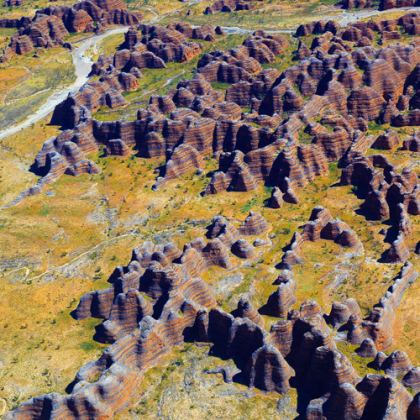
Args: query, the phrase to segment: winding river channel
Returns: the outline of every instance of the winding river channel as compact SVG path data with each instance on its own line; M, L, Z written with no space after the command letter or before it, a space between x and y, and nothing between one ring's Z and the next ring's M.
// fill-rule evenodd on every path
M113 35L126 32L129 27L118 27L93 36L82 41L72 52L72 58L74 66L76 79L73 84L51 95L40 108L21 122L17 123L4 130L0 131L0 139L14 134L47 116L60 103L70 94L78 90L87 82L93 61L87 52L101 43L107 37ZM340 14L329 16L324 16L324 20L332 19L338 22L342 26L367 18L391 12L394 10L403 11L420 11L419 7L414 8L408 8L390 9L385 11L373 10L360 10L352 12L344 11ZM227 34L244 34L251 33L256 29L246 29L238 27L222 27ZM266 31L272 33L293 33L296 29L282 29L278 30ZM154 21L161 20L155 17Z
M88 38L80 42L78 46L71 52L76 78L72 85L66 87L60 91L53 93L40 108L21 122L15 124L4 130L0 131L0 139L4 138L10 135L14 134L47 116L60 103L70 94L75 92L83 86L88 80L93 62L88 52L92 48L94 48L109 36L121 33L125 33L129 27L118 27Z

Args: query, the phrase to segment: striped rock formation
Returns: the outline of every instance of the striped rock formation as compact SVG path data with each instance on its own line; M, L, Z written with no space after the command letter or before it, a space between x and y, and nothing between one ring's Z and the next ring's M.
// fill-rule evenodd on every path
M32 20L28 19L17 21L16 26L18 29L18 33L12 37L8 47L4 53L4 57L10 57L11 52L18 54L24 54L31 51L35 48L49 48L56 45L64 45L64 39L69 33L80 32L92 32L113 24L128 25L134 25L139 23L141 16L138 12L129 12L123 1L117 0L85 0L77 3L72 6L53 6L38 10Z
M175 24L168 27L142 25L128 32L120 50L112 58L101 58L93 69L94 74L102 76L99 82L88 83L80 92L57 107L52 122L73 129L76 138L81 123L91 120L92 132L88 135L94 149L103 144L112 153L112 148L106 145L111 140L120 139L117 154L127 154L127 149L136 149L142 157L160 156L166 160L154 188L158 188L166 180L202 169L200 156L217 156L220 166L203 193L214 194L224 190L241 191L253 190L261 183L276 187L278 196L288 203L298 203L298 189L320 176L329 173L329 163L347 161L346 173L356 160L361 158L356 152L358 146L370 141L365 135L368 120L382 120L391 97L393 106L405 115L415 106L418 74L418 45L414 43L404 46L392 44L382 49L370 47L350 47L351 43L329 32L316 38L310 48L310 56L280 74L274 69L262 69L261 65L272 62L287 46L282 37L258 31L246 39L241 46L224 53L220 51L204 54L197 63L197 73L192 80L183 81L166 96L152 96L148 108L139 110L136 121L96 122L88 113L104 105L119 106L124 104L121 97L108 92L111 88L118 92L136 89L136 79L142 67L164 67L167 60L185 60L197 54L189 39L218 35L220 30L201 29L200 35L187 25ZM372 198L371 208L387 209L380 193L372 191L367 199ZM415 17L410 13L394 23L408 29ZM231 84L225 95L211 86L215 80ZM381 30L384 23L358 30L373 34ZM371 157L374 166L388 168L380 159ZM244 114L240 109L249 105L252 113ZM45 152L41 152L39 161L45 162ZM416 206L414 198L410 198L410 207ZM55 151L62 154L58 146Z

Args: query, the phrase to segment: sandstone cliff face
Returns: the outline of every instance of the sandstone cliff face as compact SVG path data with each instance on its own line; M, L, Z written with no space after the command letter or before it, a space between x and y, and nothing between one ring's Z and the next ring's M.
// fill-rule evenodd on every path
M216 0L204 10L204 14L212 14L220 12L228 13L234 11L248 10L252 10L255 6L256 0Z
M4 6L7 7L15 7L23 5L23 0L5 0L4 2Z
M291 308L296 302L296 298L294 293L296 288L296 284L291 275L288 275L275 282L275 283L279 285L277 290L270 295L268 299L266 304L259 311L264 314L275 317L286 317L286 316Z
M71 394L67 396L52 394L30 400L9 415L10 419L25 416L52 418L63 416L74 418L88 415L107 417L124 405L135 390L143 372L158 363L160 357L185 339L213 342L216 353L233 359L242 369L249 385L269 391L286 392L289 387L289 379L294 373L279 351L265 342L266 333L256 323L262 323L260 315L244 300L240 301L234 317L218 309L210 289L198 276L202 271L215 264L225 268L228 249L220 239L215 238L206 244L203 240L196 240L186 245L182 251L172 244L157 246L147 242L134 250L131 262L125 267L118 267L110 278L111 288L84 295L72 316L78 319L94 316L105 320L96 328L96 338L101 341L113 343L96 362L88 363L77 374ZM209 229L209 236L222 236L226 232L223 228L224 219L215 219ZM226 256L221 259L220 249L225 249ZM219 243L217 249L210 244Z
M308 418L313 418L314 415L323 415L327 418L350 418L357 419L366 417L369 418L381 418L389 416L392 418L405 418L411 398L405 389L396 381L391 378L378 375L367 375L355 387L350 383L345 383L336 388L330 395L326 395L317 400L312 400L306 413ZM387 397L383 398L386 393Z
M162 125L157 121L162 119L154 113L157 120L145 126L140 123L98 123L89 116L101 106L118 107L126 104L121 92L135 90L138 86L137 77L142 75L138 70L145 67L165 67L165 61L180 61L189 60L200 51L197 44L190 44L184 34L176 30L157 26L141 25L139 31L130 30L126 35L122 48L131 44L130 50L122 49L117 52L114 57L100 57L93 67L92 74L101 77L96 81L87 83L75 94L69 97L55 109L51 122L73 131L64 133L62 139L75 143L73 147L80 160L84 160L84 154L98 149L100 143L104 144L108 153L123 156L130 154L130 149L137 145L144 156L151 157L165 154L168 148L172 148L185 130L185 143L189 143L188 138L194 139L195 143L182 145L173 151L164 172L166 179L174 178L200 166L201 158L199 154L205 146L206 137L199 139L194 136L210 136L215 124L209 119L202 119L202 123L195 121L187 115L183 118L176 113ZM69 161L68 156L63 153L61 136L46 142L42 150L37 156L34 167L40 174L48 173L52 179L64 173L83 173L83 165L77 172L70 166L77 163L77 159ZM176 106L170 97L151 97L150 107L160 112L167 113L176 110ZM49 173L46 163L47 153L58 153L64 170ZM156 54L147 48L153 49L153 41L158 41L167 52L172 48L181 48L180 53L161 53L155 49ZM195 28L194 37L202 37L202 32ZM195 51L193 55L184 54L181 50L190 51L191 47ZM140 137L146 136L147 144L139 144ZM64 168L63 164L67 160L69 164L68 168ZM203 87L195 86L191 89L203 89ZM188 29L183 26L184 32ZM139 38L138 42L132 40ZM77 140L83 137L83 141Z
M6 416L11 419L28 418L77 418L89 416L108 418L125 405L134 394L144 372L159 363L160 358L185 340L212 343L211 355L233 359L239 371L232 379L269 392L286 393L292 385L298 389L307 419L319 415L328 418L362 418L367 413L375 418L386 412L398 413L398 419L415 412L416 407L409 394L395 378L404 378L405 385L415 389L418 381L417 372L404 352L394 352L389 356L383 355L379 365L389 376L369 375L360 380L347 357L336 348L333 334L325 320L337 326L344 325L360 316L360 309L353 299L334 305L329 316L324 315L320 305L314 301L304 301L298 310L290 310L296 300L293 293L296 286L290 271L283 270L275 283L280 288L267 301L268 314L285 318L273 325L268 333L264 328L264 319L245 296L240 299L236 309L230 314L218 308L210 287L200 278L200 273L215 265L229 270L230 247L242 239L241 235L266 233L267 228L250 229L263 225L261 215L250 214L238 229L224 217L216 216L207 228L208 242L199 238L185 245L182 250L172 243L158 245L148 242L133 250L131 260L126 267L117 267L109 279L110 288L85 294L72 315L77 319L95 317L103 320L96 329L95 339L111 344L97 361L88 363L79 370L68 395L50 394L28 400ZM340 234L336 228L323 229L332 221L328 210L318 207L313 210L309 223L303 227L302 237L306 240L317 240L324 236L331 239ZM381 303L381 308L395 307L414 274L412 267L407 264ZM376 347L384 348L377 332L363 341L358 352L364 357L375 357ZM361 328L368 334L380 330L386 321L377 316L375 307Z
M395 312L405 291L418 275L407 261L411 254L412 217L419 214L417 177L413 170L396 168L382 154L367 155L368 149L395 150L402 144L403 151L418 151L418 133L401 140L392 130L375 137L366 135L369 121L410 127L418 122L419 42L400 44L392 43L402 31L408 36L418 34L418 14L408 14L396 20L356 23L343 28L332 21L301 25L296 35L316 35L311 44L301 39L295 55L300 61L281 72L266 67L283 53L288 42L281 36L256 31L236 49L206 53L198 61L195 77L182 81L166 95L152 95L147 106L138 110L136 120L100 122L91 116L100 106L125 106L123 92L137 89L142 68L159 69L171 62L187 62L202 53L197 40L211 41L223 31L208 26L196 27L181 23L166 26L139 25L130 29L118 51L112 57L100 57L91 69L95 78L57 107L51 121L64 129L57 137L46 140L33 165L43 179L32 192L39 192L43 184L66 174L96 173L99 169L85 155L104 147L106 155L128 156L136 151L143 158L158 157L165 160L154 188L180 176L204 169L203 159L214 155L220 163L204 193L254 190L261 182L273 188L269 206L277 209L299 202L299 189L328 172L331 164L339 163L342 184L351 185L362 202L360 210L369 219L390 222L384 238L390 246L380 262L405 264L387 291L364 319L354 298L333 303L328 315L316 301L297 302L294 267L305 260L305 243L329 240L359 256L364 250L359 238L349 225L333 217L326 208L315 206L308 221L297 231L281 257L280 269L262 307L254 306L252 294L241 297L231 314L220 309L210 287L199 276L213 266L229 271L258 257L262 240L252 237L269 234L270 226L261 214L252 211L243 221L233 222L217 215L207 228L206 239L199 238L185 244L182 250L173 244L145 244L133 250L131 262L125 267L117 267L109 280L110 288L84 294L73 314L76 319L100 318L94 339L111 345L98 360L80 368L70 395L49 394L27 401L10 414L9 418L109 418L129 401L146 370L155 365L175 346L187 341L211 343L211 355L232 359L239 370L233 379L268 392L286 393L290 386L297 387L300 414L308 419L333 418L416 418L419 408L418 397L412 400L402 385L418 390L419 374L404 352L383 353L392 343ZM82 2L67 12L67 7L49 8L15 38L16 48L29 51L51 30L49 44L67 32L90 30L93 22L116 23L132 19L119 2ZM336 348L337 337L357 346L356 354L373 361L373 366L386 374L359 378L349 359ZM213 82L229 83L225 93L212 87ZM378 38L391 42L387 47L375 47ZM279 319L267 331L268 316Z
M250 302L244 297L240 297L242 298L238 301L237 309L232 312L233 317L248 318L253 322L258 325L263 326L263 319L259 314L252 306Z
M418 6L418 0L382 0L378 3L375 3L370 0L343 0L341 3L342 8L346 9L363 8L369 8L376 7L380 10L385 10L397 8L411 7Z
M236 189L231 177L241 179L238 190L248 190L253 188L255 181L260 179L269 184L277 186L285 193L295 185L301 186L315 177L327 172L327 162L341 159L358 135L353 131L360 123L361 119L375 120L383 117L387 103L384 98L404 96L404 80L409 79L415 64L416 46L402 54L402 49L390 47L369 55L356 51L350 60L348 55L343 55L343 41L336 36L332 41L339 60L335 64L337 70L342 71L338 76L325 69L332 61L324 56L326 47L328 53L332 54L331 38L327 39L326 35L315 40L309 53L314 55L304 64L292 67L283 74L269 89L260 100L259 113L264 114L277 115L285 111L292 111L292 115L281 124L274 133L272 145L256 150L245 150L244 163L238 161L238 157L225 163L227 159L221 160L220 169L214 176L206 192L214 193L223 189ZM325 119L318 125L306 126L305 121L328 105L344 115L343 126L334 129L333 134L322 127L332 123L331 117ZM252 102L253 82L249 79L232 85L227 94L241 105ZM267 147L280 152L276 161L264 162L265 167L258 168L256 160L261 158ZM211 80L217 78L214 61L208 58L203 61L203 74ZM312 136L311 149L304 145L296 146L297 139L296 132L303 129ZM304 105L295 91L291 89L291 84L297 84L301 95L312 95L316 93L323 96L316 96ZM409 125L414 112L403 118L393 113L394 122ZM361 26L359 30L362 34L381 30L381 27ZM396 54L400 56L396 63L390 64L389 59ZM360 68L364 73L363 77L350 69L355 67ZM290 139L288 143L277 143L278 137ZM400 19L396 24L409 26L406 20ZM338 29L326 24L327 28L337 34ZM350 95L346 94L342 86L347 88L351 87ZM410 65L404 60L408 52ZM389 81L384 79L384 74L390 75ZM246 165L251 169L251 175L247 170ZM396 74L403 69L403 75ZM368 86L362 87L363 81Z
M268 298L266 304L259 309L260 314L284 318L290 315L292 306L296 303L295 291L297 286L293 276L293 266L303 263L304 257L302 249L306 241L310 241L314 242L322 239L332 240L341 246L351 248L357 253L363 252L363 247L355 232L350 229L347 225L339 220L333 219L329 211L321 206L313 208L309 221L303 225L301 232L295 232L290 243L286 248L279 265L282 271L278 278L274 281L273 285L278 285L278 287ZM329 316L325 315L325 319L334 327L336 328L346 325L349 321L351 317L360 317L361 312L357 302L353 299L349 298L343 303L334 302ZM320 306L312 302L300 309L305 315L316 313L320 314ZM328 329L322 317L322 329Z
M317 26L317 31L327 28L336 33L334 37L328 32L315 39L308 52L307 59L279 74L275 69L262 69L261 64L271 63L284 49L286 42L282 37L258 31L244 41L242 46L224 53L220 51L204 54L197 64L197 74L192 80L180 82L175 90L165 97L152 97L147 109L138 111L138 121L124 123L124 132L118 129L120 123L93 123L94 143L105 145L111 154L115 150L106 145L110 140L121 139L117 154L127 154L126 148L136 147L144 157L162 156L167 160L154 188L158 188L166 180L202 168L198 154L204 156L219 155L219 168L213 175L204 194L215 194L223 190L244 191L254 190L260 181L277 188L276 195L289 203L298 203L297 189L328 171L328 164L346 158L357 144L368 141L360 130L367 130L367 120L379 120L388 116L398 120L400 113L406 119L415 108L406 112L404 107L410 105L418 87L417 76L418 47L414 44L404 47L392 45L381 49L358 47L349 55L344 33L330 24ZM102 76L98 82L88 84L76 95L59 106L54 113L53 122L78 131L78 123L91 118L87 111L94 111L100 106L122 106L126 103L118 92L135 89L138 72L143 67L162 68L166 62L189 60L201 51L187 37L205 39L215 37L220 31L209 27L193 28L185 24L173 24L165 28L157 25L142 25L127 32L125 40L113 58L102 58L94 65L93 73ZM386 205L380 193L372 191L366 204L366 212L379 207L381 218L386 216ZM379 24L355 24L354 28L369 37L389 26L390 22ZM417 17L410 14L395 21L395 26L407 29ZM224 97L210 85L213 81L230 83ZM386 147L396 147L396 138L389 134L393 140L377 140L377 145L388 141ZM251 114L242 114L241 106L254 107ZM310 137L309 144L300 138L302 130ZM396 242L393 253L402 253L401 246ZM404 146L412 150L416 144L414 140ZM317 115L322 115L318 122L312 122ZM389 114L391 104L396 110Z
M350 229L350 227L340 220L333 219L329 211L320 206L313 208L309 221L302 227L302 232L296 232L282 257L280 264L282 268L291 270L292 266L301 262L303 258L302 248L306 240L314 242L321 239L331 240L344 247L349 247L358 252L363 252L363 247L355 232Z
M121 1L103 0L84 0L70 7L66 6L53 6L38 10L32 20L27 19L17 22L18 33L12 37L9 45L4 56L11 57L8 51L12 51L17 54L25 54L29 52L34 48L47 48L58 45L63 45L63 39L71 32L92 32L113 24L128 25L134 25L139 23L141 16L138 12L130 12L126 9L126 5Z
M265 345L254 352L251 359L248 363L245 373L246 379L250 387L256 387L268 391L276 391L282 394L286 392L289 388L289 379L294 373L292 369L287 363L280 352L273 345Z
M418 187L417 176L408 168L404 168L399 174L383 155L373 155L368 158L356 154L342 171L341 182L345 184L351 184L356 187L358 196L364 199L360 209L367 219L374 220L388 220L390 225L385 237L385 242L390 243L390 248L382 255L382 262L399 263L407 261L410 251L406 243L407 239L411 237L411 223L409 215L418 215L419 211L418 200Z
M340 328L348 322L352 316L358 318L361 316L361 311L356 300L352 298L348 298L343 302L333 302L330 313L327 318L327 322L335 328Z

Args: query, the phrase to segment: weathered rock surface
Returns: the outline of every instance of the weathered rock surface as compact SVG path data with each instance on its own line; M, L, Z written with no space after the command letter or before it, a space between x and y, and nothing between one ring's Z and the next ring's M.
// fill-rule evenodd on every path
M262 214L251 211L242 224L239 229L239 232L243 235L251 236L256 235L260 235L268 230L268 225Z
M23 0L5 0L4 2L4 6L7 7L14 7L23 5Z
M235 242L232 246L231 250L233 254L240 258L247 259L252 258L254 255L254 250L253 246L243 239L239 239L239 240Z
M356 251L361 252L363 247L355 232L351 230L349 226L343 222L337 219L333 219L329 211L320 206L313 208L309 221L302 227L302 232L295 232L291 241L283 255L280 265L282 268L289 269L294 265L299 263L303 260L302 251L302 247L305 241L310 241L314 242L321 239L331 240L344 247L354 248Z
M208 14L206 15L222 12L228 13L234 11L248 10L252 10L255 6L255 2L259 0L216 0L204 10L204 14Z
M377 137L377 138L372 146L372 147L376 149L389 150L395 149L399 144L399 138L397 133L395 132L389 131L384 134Z
M99 170L85 155L103 148L107 155L153 157L164 160L155 189L167 181L205 168L204 158L216 157L220 163L204 193L255 190L260 183L273 188L268 205L276 209L298 203L299 189L338 166L342 169L341 184L354 186L353 192L363 201L360 211L366 218L390 223L384 240L391 245L380 262L405 263L390 287L364 320L355 299L334 302L328 315L315 300L297 302L293 268L305 260L304 242L333 241L352 256L361 256L364 249L356 232L321 206L314 207L309 220L294 234L280 261L281 271L265 296L266 303L257 310L252 304L261 297L254 289L240 299L232 314L220 309L209 285L199 277L211 267L232 272L242 265L251 266L270 241L252 236L267 235L271 227L260 213L251 212L242 223L217 215L207 228L206 239L197 238L180 249L173 244L157 245L148 242L134 250L128 266L115 268L109 288L85 294L73 314L76 319L100 318L94 338L111 345L98 360L81 368L68 395L49 394L23 403L10 414L9 418L108 418L129 402L146 370L158 364L161 357L185 341L211 343L211 355L233 360L237 370L218 369L228 381L237 381L268 392L286 393L291 385L297 389L300 415L309 419L417 418L419 403L400 384L418 391L418 372L404 352L382 353L392 345L395 313L405 291L418 275L407 261L411 256L413 223L409 216L419 215L417 176L413 170L396 168L383 154L366 154L370 148L397 152L401 139L392 130L375 137L366 134L372 122L411 127L418 122L419 43L405 39L418 33L418 14L411 14L385 21L358 22L342 28L333 21L301 25L297 35L315 34L311 46L301 39L294 57L300 60L282 72L265 68L283 53L288 42L282 37L257 31L234 50L205 53L198 61L195 77L181 82L165 95L152 95L147 106L138 110L136 120L99 122L91 116L101 106L115 107L126 105L121 92L137 89L142 68L163 68L169 63L190 61L201 53L201 45L193 40L213 41L222 31L208 26L196 27L181 23L166 26L140 25L128 31L118 51L111 57L101 57L91 69L96 77L57 108L52 119L64 129L57 137L47 140L36 158L35 167L44 180ZM336 347L337 338L357 345L358 356L374 359L373 366L387 375L368 375L361 380L347 357ZM105 18L78 7L75 19L61 21L65 31L87 30L92 23ZM418 133L401 141L403 151L418 151ZM31 36L23 33L15 39L22 51L34 48ZM101 8L112 14L119 2L101 2ZM214 81L230 84L224 93L214 87ZM53 12L40 22L59 19ZM282 318L273 324L266 316ZM393 43L404 33L404 43ZM369 2L352 2L362 8ZM116 21L129 18L114 15ZM378 38L387 45L378 47Z
M275 317L285 317L291 307L296 301L295 293L296 283L290 275L286 278L283 278L275 283L279 285L276 291L272 294L269 297L266 304L259 310L263 314Z
M281 191L278 187L274 187L268 204L270 208L281 208L283 204L283 195Z
M232 312L232 315L236 317L248 318L256 324L258 325L262 325L263 324L263 320L256 309L253 308L251 304L246 298L242 297L238 302L237 308L236 310Z
M420 368L418 367L413 367L408 371L402 379L402 381L403 385L407 387L412 389L414 392L418 393L420 390Z
M310 405L312 411L316 406L319 410L319 414L326 416L326 418L352 418L356 419L363 418L382 418L388 416L395 418L406 418L411 399L404 387L392 378L379 375L372 375L368 374L355 386L349 383L342 384L329 395L322 396L322 405Z
M24 54L31 51L34 48L47 48L58 45L63 45L63 38L71 32L93 32L112 24L131 25L138 24L141 18L141 13L128 11L123 1L117 0L85 0L70 6L53 6L38 10L32 20L26 18L17 22L18 33L12 37L9 45L4 56L10 57L8 50L18 54Z
M351 298L347 298L344 302L333 302L330 313L327 318L328 323L332 325L335 328L341 327L348 322L351 316L359 317L361 315L361 311L358 304L356 300Z
M247 191L255 189L260 181L274 187L271 206L280 206L282 200L288 203L298 203L298 189L320 176L328 173L330 163L347 158L357 145L368 142L360 128L366 130L368 120L381 120L389 96L393 105L413 107L416 89L418 46L414 43L403 47L391 45L381 49L358 47L350 54L340 29L326 23L325 28L336 34L333 38L327 32L314 39L306 59L284 71L281 76L275 69L263 69L260 65L271 63L287 44L283 37L258 31L244 41L242 46L227 52L216 51L204 54L197 63L197 74L192 80L180 82L175 90L165 97L152 97L148 109L138 110L138 121L126 122L98 123L92 120L93 142L106 145L114 136L128 146L137 148L144 157L162 156L167 160L154 188L159 188L165 178L169 179L201 168L198 156L219 156L219 168L213 174L204 194L214 194L224 190ZM124 106L121 96L109 94L111 88L118 92L136 89L136 75L142 67L163 68L167 62L190 60L200 52L200 46L189 40L215 37L221 31L208 27L193 28L185 24L173 24L166 27L155 25L142 25L127 32L125 41L113 58L100 58L93 68L94 74L101 75L101 82L90 83L75 96L56 108L52 122L77 131L79 123L92 119L87 111L94 111L103 105ZM378 193L376 184L366 204L366 213L371 208L378 208L380 217L386 216L385 198ZM349 26L372 38L375 32L380 32L388 25L357 23ZM393 22L408 31L418 15L409 14ZM229 83L225 97L210 85L215 81ZM310 144L300 141L298 133L303 130L311 137ZM346 231L339 240L350 245L353 239ZM245 116L240 109L251 105L252 113ZM316 123L308 122L319 114L321 119ZM348 160L347 173L354 163ZM415 141L404 146L413 149ZM123 134L118 128L124 123ZM287 118L281 116L285 111Z
M377 353L377 351L374 343L372 339L368 338L366 338L361 344L359 348L355 350L357 351L356 352L359 356L367 358L375 358Z
M380 368L385 371L386 374L394 377L403 376L411 370L412 366L411 362L406 353L401 351L394 351L385 359Z

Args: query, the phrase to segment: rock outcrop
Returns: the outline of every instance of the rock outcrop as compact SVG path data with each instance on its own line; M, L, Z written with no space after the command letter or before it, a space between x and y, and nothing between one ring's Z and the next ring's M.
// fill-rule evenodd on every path
M255 3L262 0L216 0L204 10L204 14L212 14L220 12L229 13L234 11L251 10L255 7Z
M267 302L260 310L261 313L267 315L275 317L285 317L289 311L296 301L295 292L296 284L290 274L283 277L274 283L279 285L276 291L271 294L268 299Z
M17 7L23 5L23 0L5 0L4 2L4 6L7 7Z
M349 413L358 419L361 412L376 416L388 409L401 415L414 410L409 394L394 378L377 375L368 375L361 381L346 356L337 349L332 332L325 320L340 326L361 315L355 300L348 299L342 308L336 303L327 318L316 301L306 301L296 310L290 310L296 300L294 293L295 285L290 271L284 270L274 283L279 288L267 301L268 314L285 318L272 326L269 333L264 330L264 318L253 307L249 299L242 297L232 315L218 308L210 287L199 277L202 272L215 265L229 269L229 248L240 240L242 232L221 216L216 216L207 229L207 243L202 239L196 239L185 245L182 250L172 243L158 245L148 242L133 250L131 260L127 266L116 268L109 280L112 287L84 295L73 313L76 319L95 317L103 320L96 328L95 339L112 344L96 362L90 362L79 370L68 395L50 394L29 400L8 414L7 418L37 417L52 418L59 416L78 418L86 416L109 417L125 405L134 394L144 372L159 363L161 357L185 340L212 343L211 355L232 359L239 369L234 372L221 371L228 381L236 380L268 392L286 393L292 385L296 387L309 418L318 412L325 416L345 416ZM404 379L404 383L415 390L418 376L404 352L394 352L388 357L384 354L379 365L387 374ZM314 208L310 221L303 229L303 235L312 241L325 235L333 239L336 229L323 230L332 219L324 208ZM407 285L406 279L414 272L407 265L381 305L385 308L398 302ZM376 338L364 340L358 352L365 357L375 357L375 345L382 349L384 343ZM372 323L386 323L370 316L361 326L367 332L373 331ZM248 225L255 215L251 214L243 224ZM265 227L257 232L267 232Z
M35 48L47 48L58 45L64 45L64 39L69 33L80 32L91 32L100 30L105 27L113 24L128 25L137 25L140 21L142 15L137 12L128 11L124 2L119 0L83 0L71 6L53 6L38 10L32 20L27 19L19 22L16 26L18 29L18 33L12 37L10 43L5 52L4 56L10 57L10 50L17 54L25 54L31 51Z
M167 180L202 168L199 156L217 156L220 164L203 193L215 194L221 191L251 191L261 182L274 187L271 206L298 202L298 189L320 176L327 174L331 163L347 160L346 173L360 156L356 154L357 147L372 141L364 135L369 120L379 121L389 114L385 109L390 104L405 115L415 110L418 45L413 43L403 47L392 44L384 48L352 47L352 54L348 53L352 41L346 41L345 30L325 24L335 35L328 31L314 39L306 59L282 72L261 67L270 63L285 50L287 43L284 37L258 31L246 39L240 47L226 52L216 51L204 54L198 61L196 76L191 80L183 81L166 96L152 96L148 108L139 110L137 121L98 123L88 114L103 106L124 106L124 101L118 92L136 89L136 77L142 67L161 68L168 62L190 60L200 52L200 46L188 39L213 39L221 30L205 27L193 28L185 24L172 24L165 28L157 25L142 25L127 32L125 41L113 57L102 58L94 65L93 74L100 76L100 81L89 83L76 95L57 107L52 122L78 132L80 123L91 120L92 132L89 136L95 144L107 144L110 140L119 139L130 149L137 149L142 157L160 156L166 160L154 188L158 187ZM353 28L371 38L389 24L359 24L348 25L347 30ZM372 191L365 208L378 208L382 217L387 214L382 195ZM409 14L393 22L408 32L418 16ZM229 83L225 94L211 87L213 82ZM241 111L245 105L252 109L247 115ZM395 243L396 252L402 252L400 243ZM346 233L342 236L343 241L351 240ZM404 147L415 148L413 141ZM397 114L393 111L390 122ZM44 166L37 169L45 173Z
M309 221L302 227L302 232L296 232L282 257L280 264L281 268L287 269L291 269L292 266L301 262L303 258L302 253L302 247L306 241L314 242L321 239L331 240L344 247L349 247L358 252L362 252L363 247L355 232L345 223L337 219L333 219L329 211L320 206L313 208Z
M280 232L259 213L251 211L243 221L217 215L206 229L205 236L186 243L181 249L173 243L157 244L146 242L134 249L128 266L117 267L109 279L110 287L85 294L72 314L76 319L99 318L94 339L110 345L97 360L81 367L67 395L51 394L33 398L14 409L6 418L111 418L132 399L146 371L160 363L162 356L169 357L173 348L186 342L209 343L210 355L233 361L235 367L210 370L222 374L227 382L236 381L268 392L287 393L290 387L297 388L299 416L310 419L418 418L420 398L411 396L404 387L419 391L419 371L403 351L384 353L392 345L396 311L405 292L418 276L411 261L415 225L412 218L420 213L418 178L413 169L401 169L383 154L371 154L371 148L411 157L418 149L419 135L411 127L419 124L419 43L413 36L419 35L419 13L409 13L399 18L380 21L361 21L341 27L333 21L302 24L295 35L299 38L292 65L281 72L269 66L278 64L289 45L286 37L257 30L239 46L228 51L203 52L202 46L224 34L221 28L176 23L166 26L144 25L118 0L85 0L72 7L50 7L23 23L14 20L3 24L19 28L19 34L12 38L11 49L22 54L35 48L61 44L68 32L84 32L120 23L132 25L115 55L99 58L92 68L92 79L55 109L51 123L60 125L63 131L43 144L32 168L43 178L27 194L40 192L43 185L65 174L97 173L99 169L87 156L102 149L105 156L156 158L161 164L154 190L171 180L193 173L203 173L211 156L219 163L202 195L231 191L251 191L263 184L272 189L266 205L279 211L262 210L267 217L289 217L290 204L299 207L299 191L319 177L341 170L340 184L362 201L358 212L370 220L389 224L381 232L389 246L378 262L403 264L400 271L377 304L364 317L355 298L333 301L329 314L316 300L297 301L300 292L296 266L305 261L305 244L329 240L345 250L345 260L363 256L362 240L350 226L319 205L313 208L309 220L297 229L283 253L270 289L257 289L256 282L266 278L250 278L252 285L247 293L229 294L229 312L221 309L204 272L211 270L229 274L246 266L257 277L264 252ZM93 114L101 107L117 108L128 105L122 93L137 90L143 69L164 69L170 63L184 63L195 59L198 63L191 79L181 81L171 91L151 95L148 104L137 110L136 120L98 121ZM384 373L360 378L342 347L351 344L362 362ZM214 2L206 13L246 9L254 2L222 0ZM372 7L372 3L363 0L348 0L348 7ZM374 123L395 127L380 131L372 130Z

